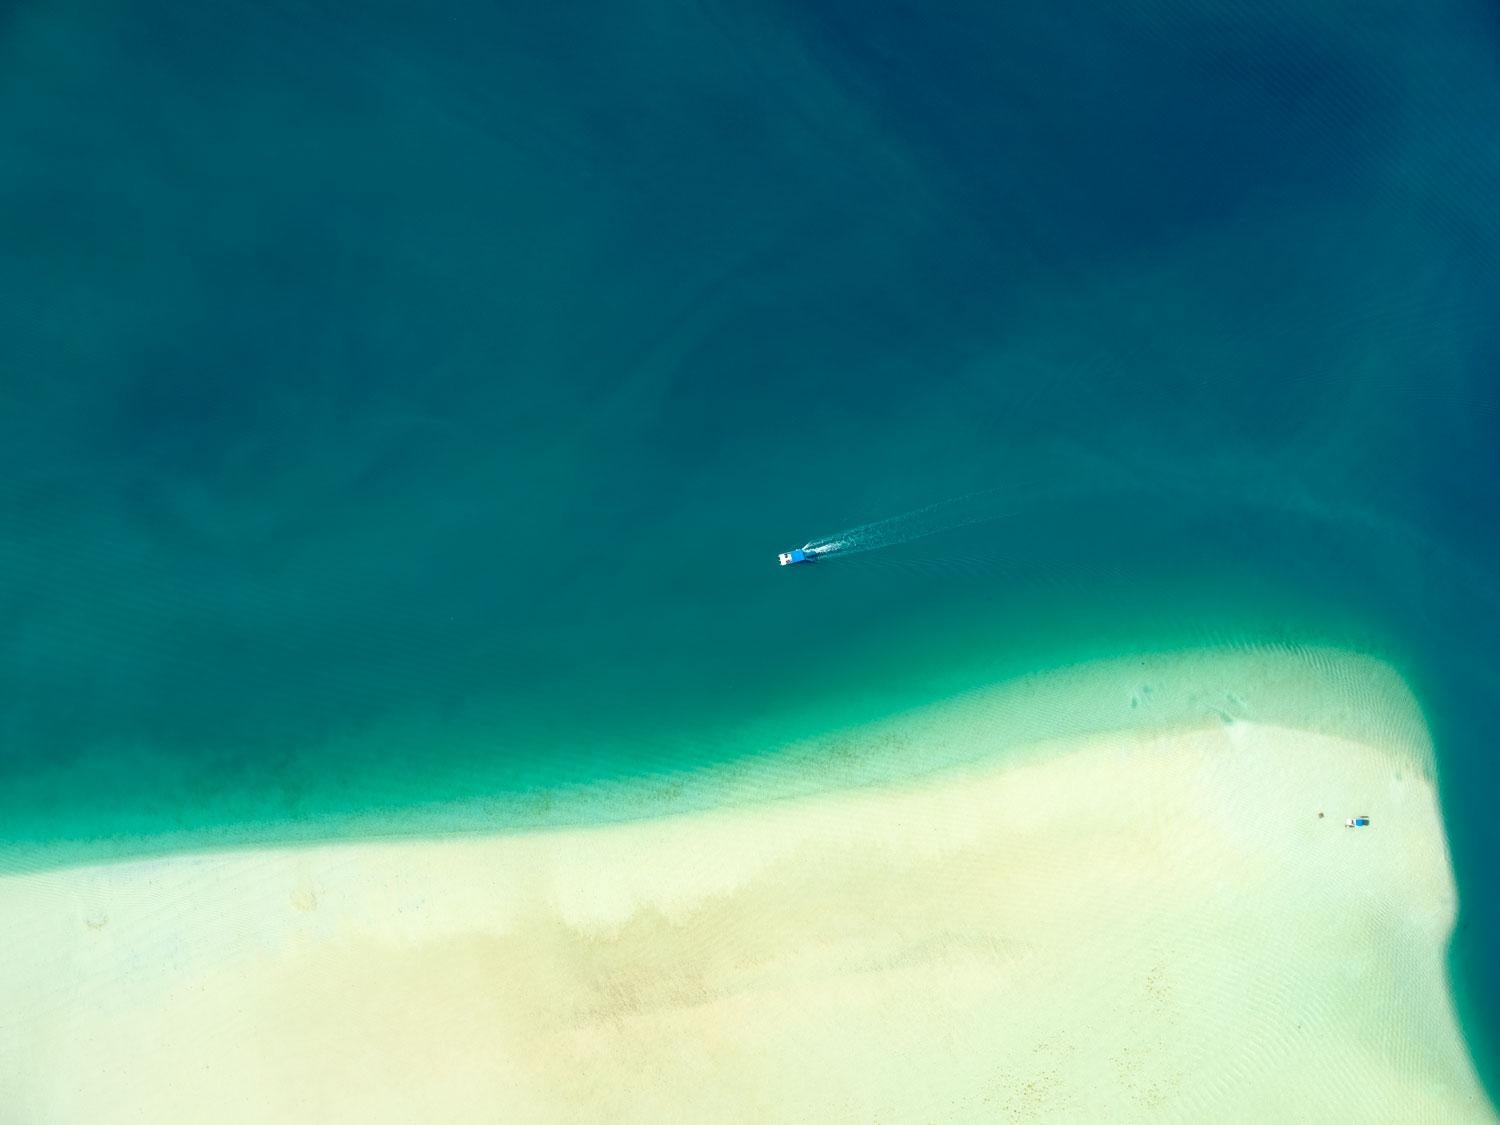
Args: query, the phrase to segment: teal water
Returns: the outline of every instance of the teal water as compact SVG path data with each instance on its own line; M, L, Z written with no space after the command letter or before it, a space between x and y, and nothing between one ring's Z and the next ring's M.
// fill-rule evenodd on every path
M904 5L411 6L50 2L12 4L0 18L0 837L98 857L162 842L334 832L343 818L441 828L443 801L662 772L765 753L780 743L1055 663L1191 645L1330 643L1382 656L1409 678L1433 726L1462 909L1451 962L1469 1036L1495 1088L1500 902L1487 879L1500 852L1492 805L1500 453L1500 141L1500 17L1478 0L1371 3L951 5L941 17ZM977 493L1006 496L1007 517L789 573L773 557L811 537Z

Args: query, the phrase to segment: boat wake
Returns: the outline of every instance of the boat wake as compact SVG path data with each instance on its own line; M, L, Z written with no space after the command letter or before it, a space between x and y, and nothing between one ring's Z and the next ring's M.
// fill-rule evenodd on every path
M1009 492L987 491L946 500L906 513L851 528L810 541L804 549L820 560L863 553L889 547L975 524L1014 515L1019 510L1012 507L1015 499Z

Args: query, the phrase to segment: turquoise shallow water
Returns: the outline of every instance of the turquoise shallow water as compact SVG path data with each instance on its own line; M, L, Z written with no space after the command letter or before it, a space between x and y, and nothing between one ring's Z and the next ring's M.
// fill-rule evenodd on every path
M1500 231L1500 24L1482 3L1203 5L955 5L941 20L897 5L640 5L605 10L204 5L21 3L0 16L0 527L0 835L105 856L167 838L306 833L351 812L440 821L441 802L720 762L1042 666L1188 645L1331 643L1383 656L1408 676L1432 723L1462 905L1452 963L1478 1061L1493 1073L1500 904L1486 883L1500 849L1492 819L1497 530ZM1015 499L1008 518L795 573L778 570L773 554L815 536L982 489Z

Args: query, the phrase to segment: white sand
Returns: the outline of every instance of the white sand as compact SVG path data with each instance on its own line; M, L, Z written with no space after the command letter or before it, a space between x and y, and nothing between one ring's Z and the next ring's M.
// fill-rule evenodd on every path
M458 840L267 850L72 869L0 879L1 1086L11 1120L35 1123L678 1121L1493 1121L1452 1014L1442 956L1457 906L1439 812L1421 749L1219 720L1036 745L1016 763L975 763L921 780L601 828ZM1369 830L1342 827L1354 811L1373 815Z

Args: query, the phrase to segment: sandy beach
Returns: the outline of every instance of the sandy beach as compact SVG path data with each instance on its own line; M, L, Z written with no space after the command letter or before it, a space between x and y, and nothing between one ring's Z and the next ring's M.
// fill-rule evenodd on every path
M1427 747L1215 717L1048 741L911 780L614 825L436 841L372 842L173 857L19 875L0 880L7 1016L0 1023L0 1086L22 1122L793 1121L1492 1121L1453 1013L1442 957L1457 907ZM1372 816L1369 829L1343 827L1355 812Z

